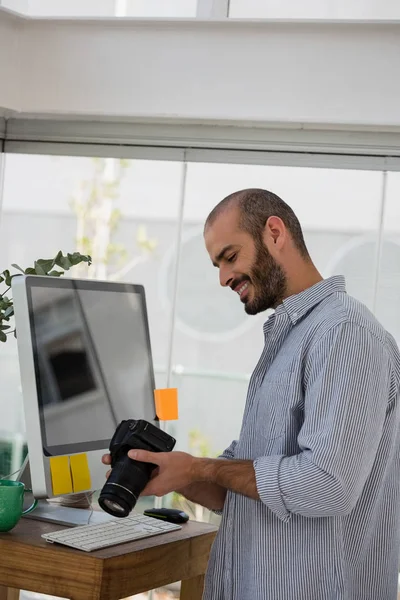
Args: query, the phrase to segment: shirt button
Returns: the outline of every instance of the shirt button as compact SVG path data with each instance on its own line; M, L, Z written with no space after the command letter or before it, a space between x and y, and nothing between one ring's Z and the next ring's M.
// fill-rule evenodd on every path
M297 319L298 315L298 313L296 312L294 313L293 314L293 318L296 319Z

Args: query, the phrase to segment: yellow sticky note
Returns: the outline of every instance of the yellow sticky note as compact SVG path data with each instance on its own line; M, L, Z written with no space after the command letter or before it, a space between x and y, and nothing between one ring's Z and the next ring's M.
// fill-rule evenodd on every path
M53 495L63 495L73 492L71 474L69 464L69 456L56 456L54 457L50 457L50 467Z
M74 492L86 491L91 489L91 479L87 456L84 452L83 454L70 455L70 464L72 476L73 488Z
M178 397L177 388L168 388L166 389L156 389L154 392L155 403L156 409L156 414L160 420L178 420Z

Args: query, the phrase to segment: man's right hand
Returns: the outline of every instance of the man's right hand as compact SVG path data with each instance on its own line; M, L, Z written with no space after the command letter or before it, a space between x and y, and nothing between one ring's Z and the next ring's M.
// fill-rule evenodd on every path
M222 510L225 500L227 490L215 484L199 482L200 483L194 483L179 490L176 491L181 494L186 498L191 501L201 505L211 510ZM111 455L108 453L102 456L102 463L106 465L111 465ZM111 472L111 468L106 474L106 478L108 478ZM152 476L157 474L153 472Z

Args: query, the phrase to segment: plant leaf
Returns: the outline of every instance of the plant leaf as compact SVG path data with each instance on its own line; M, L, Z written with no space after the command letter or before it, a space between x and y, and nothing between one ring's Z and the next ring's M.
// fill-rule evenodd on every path
M72 265L68 257L69 256L64 256L62 252L60 250L54 260L55 264L65 270L69 270L69 269Z
M47 275L54 265L54 260L52 259L38 259L35 263L36 272L41 275Z
M68 258L72 266L74 266L82 262L86 262L90 265L92 261L91 256L87 255L83 255L78 252L76 252L72 254L68 253Z
M11 280L12 278L9 270L5 270L3 273L6 285L9 286L11 286Z
M72 264L67 256L63 256L59 261L57 264L65 271L68 271L72 265Z
M63 275L64 273L61 271L59 271L53 270L49 272L48 275L49 276L59 277Z
M7 319L11 316L15 315L14 314L14 308L13 306L9 306L5 311L4 313L4 317Z
M61 263L61 262L63 258L63 254L61 250L57 253L57 254L55 258L54 259L54 265L63 266Z
M76 265L82 262L86 262L90 265L92 261L91 257L88 255L83 255L78 252L72 253L74 254L69 253L64 256L60 250L54 260L55 264L65 270L69 270L71 267Z
M13 263L11 266L20 271L24 274L24 270L17 264Z
M37 275L42 275L40 276L46 275L46 272L41 265L40 263L39 265L39 261L35 261L34 265L35 271Z
M13 262L12 267L26 275L35 275L59 277L63 275L65 271L59 271L52 268L56 265L66 270L82 262L85 262L91 265L92 259L90 255L83 255L78 252L69 253L64 256L60 250L54 259L39 259L34 263L34 267L29 267L24 270L17 264ZM10 325L6 324L14 314L13 299L0 295L0 342L7 342L6 330L10 329ZM9 270L4 270L0 275L0 283L5 282L6 286L11 287L11 282L14 277L21 277L20 273L11 274ZM7 334L13 333L16 339L17 333L15 329ZM8 291L7 289L4 294Z

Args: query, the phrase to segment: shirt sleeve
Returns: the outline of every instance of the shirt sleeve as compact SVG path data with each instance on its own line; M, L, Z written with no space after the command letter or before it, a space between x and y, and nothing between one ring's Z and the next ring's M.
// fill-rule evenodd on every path
M282 520L288 520L291 512L310 517L340 516L348 514L356 504L373 464L381 437L390 394L391 365L389 356L383 342L367 329L350 322L344 322L334 327L325 334L311 351L306 367L304 406L304 421L297 439L300 452L292 456L263 456L254 461L257 489L261 500Z
M235 457L235 451L237 444L237 440L233 440L229 447L224 450L224 452L217 458L230 459L234 459Z

